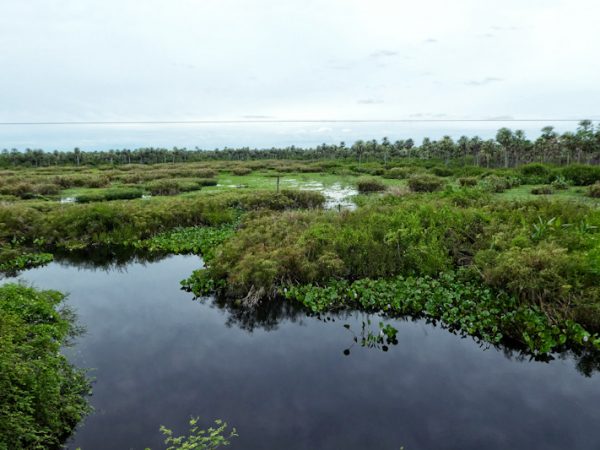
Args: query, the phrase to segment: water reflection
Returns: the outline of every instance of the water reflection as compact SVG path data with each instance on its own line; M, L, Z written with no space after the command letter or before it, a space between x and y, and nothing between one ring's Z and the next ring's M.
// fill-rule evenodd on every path
M231 448L252 449L275 448L298 449L398 449L402 444L407 448L465 449L600 448L600 431L597 424L597 406L600 401L600 377L581 377L598 369L597 356L564 354L546 363L528 361L530 357L507 347L481 347L481 343L455 334L422 319L396 318L354 311L314 316L287 302L276 302L251 310L240 310L235 303L209 298L194 302L192 294L179 290L179 281L202 264L198 257L178 255L155 262L141 261L117 265L62 259L47 266L25 272L21 278L40 287L70 291L69 305L76 309L87 331L66 354L79 366L95 368L93 404L96 409L69 443L69 448L101 449L114 448L163 448L158 426L163 423L179 433L185 431L189 415L199 415L205 424L221 417L237 428L241 438L235 440Z

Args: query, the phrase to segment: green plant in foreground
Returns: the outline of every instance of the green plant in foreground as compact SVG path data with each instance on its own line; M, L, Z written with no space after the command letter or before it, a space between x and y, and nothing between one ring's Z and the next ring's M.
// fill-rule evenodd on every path
M238 436L236 429L233 427L231 431L227 431L228 424L219 419L215 420L216 427L211 427L207 429L201 429L198 425L199 418L192 417L189 422L190 428L189 435L176 437L173 435L173 431L163 426L160 427L160 431L166 436L165 443L168 445L167 450L211 450L230 445L230 439Z
M0 449L26 449L59 448L77 424L91 410L85 398L90 392L90 385L83 371L72 366L60 352L61 346L69 343L69 339L77 333L73 320L73 314L61 304L65 296L57 291L40 291L18 284L6 284L0 288Z

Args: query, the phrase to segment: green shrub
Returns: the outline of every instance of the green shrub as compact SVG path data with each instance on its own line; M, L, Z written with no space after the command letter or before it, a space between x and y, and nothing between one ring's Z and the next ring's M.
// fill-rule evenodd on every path
M128 200L142 197L143 193L142 189L130 188L116 188L107 190L78 195L75 200L79 203L87 203L103 201L120 200Z
M145 188L153 195L175 195L181 193L181 188L180 184L177 180L161 179L146 183Z
M600 182L596 182L595 184L590 186L588 189L588 196L592 197L593 198L600 198Z
M252 173L252 169L245 167L236 167L231 170L231 171L234 175L241 176L247 175L251 173Z
M558 190L565 190L569 188L569 184L568 183L564 177L560 175L559 175L552 181L551 185L553 189Z
M386 178L397 179L405 179L415 173L415 169L408 167L395 167L388 169L383 176Z
M484 280L487 284L512 293L524 301L536 304L543 304L549 301L555 305L565 305L581 294L581 290L587 283L600 282L600 278L592 275L583 258L577 254L569 254L567 249L550 242L544 242L535 247L513 247L501 252L490 250L479 252L476 258L477 265L481 268Z
M551 181L553 173L552 168L540 163L532 163L521 166L519 169L523 183L528 184L536 184L547 183Z
M567 166L561 169L562 176L567 180L577 186L585 186L593 184L600 181L600 167L585 165L578 165L573 165Z
M506 190L519 185L519 180L515 177L510 177L491 175L484 178L481 183L482 187L489 192L498 193L504 192Z
M51 183L41 183L43 184L38 184L33 187L33 191L35 194L42 195L58 195L61 189L58 185Z
M217 176L217 172L215 170L209 169L198 169L193 172L193 176L200 178L213 178Z
M206 187L211 186L215 186L219 183L218 182L216 179L212 179L208 178L209 179L199 179L195 180L195 182L198 186L202 186Z
M0 448L17 449L60 448L77 424L90 410L85 397L90 391L90 385L83 371L74 368L59 350L76 331L71 318L72 314L64 306L60 309L64 296L57 291L39 291L18 284L7 284L0 287L0 409L2 416L0 423Z
M384 191L386 187L381 181L374 178L362 178L357 181L357 188L358 192L363 194L376 192L380 192Z
M530 192L534 195L550 195L554 193L553 187L551 186L545 185L547 186L541 186L532 188Z
M453 175L454 171L451 169L447 167L439 166L437 166L430 169L430 172L434 175L441 177L448 177Z
M476 186L478 182L477 178L473 177L463 177L458 179L460 186L465 187L471 187Z
M441 190L445 186L445 181L435 176L431 175L423 174L425 175L416 175L409 178L408 183L410 189L414 192L433 192Z

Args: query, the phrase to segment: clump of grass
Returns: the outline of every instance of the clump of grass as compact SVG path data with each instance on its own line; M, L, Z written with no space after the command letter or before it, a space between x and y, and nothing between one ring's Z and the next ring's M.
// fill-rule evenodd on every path
M595 184L590 186L588 189L588 196L594 198L600 198L600 182L596 182Z
M475 177L462 177L458 179L460 186L465 187L472 187L477 185L479 180Z
M235 167L231 169L231 171L232 173L237 176L243 176L252 173L252 169L248 167Z
M454 171L451 169L447 167L439 166L437 166L430 169L430 172L434 175L441 177L448 177L453 175Z
M481 184L484 189L490 192L497 193L501 193L508 189L518 186L521 182L515 177L507 176L489 175L482 180Z
M558 190L565 190L569 188L569 184L563 176L559 175L552 181L551 185L553 189Z
M386 171L384 175L382 175L386 178L397 179L405 179L414 174L415 172L415 168L407 167L393 167Z
M438 177L433 175L424 174L422 175L416 175L408 179L408 184L410 189L414 192L433 192L441 190L445 186L445 181Z
M530 192L534 195L550 195L554 193L553 187L548 185L544 185L546 186L541 186L532 188Z
M141 189L133 188L115 188L97 192L92 192L85 194L81 194L76 197L76 201L79 203L86 203L117 200L129 200L143 197L143 192Z
M380 180L373 178L362 178L357 181L357 189L360 194L365 194L384 191L387 187Z
M213 186L217 184L217 180L211 179L197 179L192 181L182 180L158 179L145 184L145 188L153 195L161 195L165 196L176 195L182 192L189 192L199 190L204 186Z

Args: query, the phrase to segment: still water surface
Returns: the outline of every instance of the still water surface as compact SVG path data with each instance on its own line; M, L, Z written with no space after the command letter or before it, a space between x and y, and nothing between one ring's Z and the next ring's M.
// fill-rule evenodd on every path
M570 357L545 363L508 357L503 350L482 348L470 338L465 339L423 321L390 320L357 312L343 317L310 317L287 306L256 314L242 314L208 299L201 303L179 288L179 282L202 264L197 256L173 256L153 263L131 262L119 267L99 268L90 263L58 262L22 273L20 278L37 286L69 292L68 303L74 307L87 331L66 354L78 366L92 368L96 379L91 401L95 409L68 444L69 449L164 449L158 428L162 424L182 433L190 416L200 416L204 424L220 417L236 427L241 437L234 440L232 449L404 449L600 449L600 376L583 377ZM370 348L359 345L370 329L376 334L382 320L398 329L398 343L384 352L380 345Z

